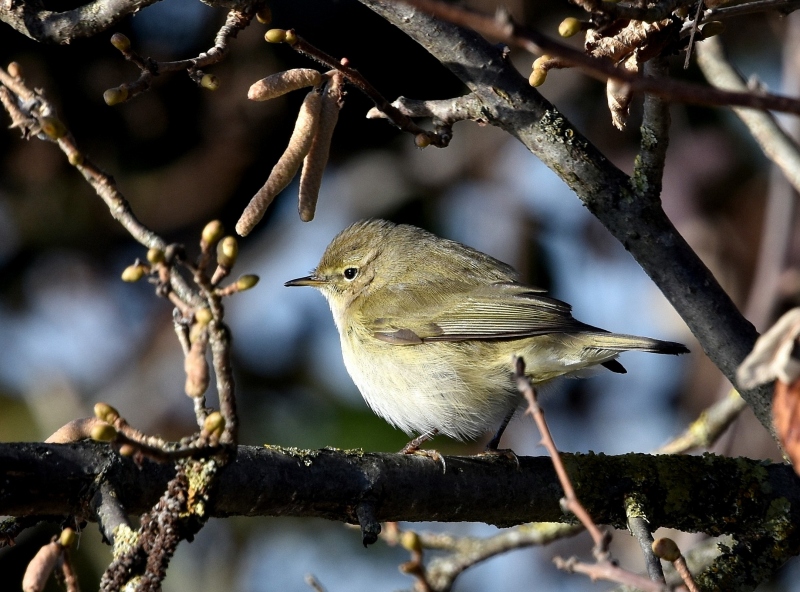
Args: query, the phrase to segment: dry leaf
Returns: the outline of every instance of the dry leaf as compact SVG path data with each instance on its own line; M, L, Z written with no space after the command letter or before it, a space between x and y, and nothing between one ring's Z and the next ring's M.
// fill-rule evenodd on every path
M779 380L776 384L773 399L773 419L776 431L783 447L790 459L796 474L800 475L800 381L796 380L789 385Z
M800 375L800 360L792 356L800 331L800 308L794 308L783 315L772 328L758 339L752 351L742 363L737 371L737 382L739 387L743 389L749 389L777 379L787 384L793 384Z

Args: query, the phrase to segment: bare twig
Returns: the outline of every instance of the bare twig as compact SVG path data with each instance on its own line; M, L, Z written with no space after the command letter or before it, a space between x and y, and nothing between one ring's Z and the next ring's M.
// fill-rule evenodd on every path
M135 82L122 84L118 88L122 93L113 94L116 100L106 101L110 104L118 104L146 91L151 87L154 77L161 74L185 70L193 80L199 84L203 83L204 74L201 69L218 63L223 60L229 49L229 41L237 36L239 32L249 25L256 12L252 7L242 11L230 9L225 23L215 36L215 45L208 50L193 58L169 62L158 62L149 58L143 58L130 49L130 41L118 34L114 36L123 43L116 43L113 37L112 41L126 59L137 66L141 71L140 76ZM208 82L204 84L213 88L213 83Z
M606 561L591 564L580 562L574 557L565 560L557 556L553 561L558 568L569 572L580 573L586 575L593 580L599 579L623 584L647 592L669 592L670 588L664 584L652 581L647 578L632 573L610 562Z
M598 528L578 499L545 420L543 412L538 404L535 391L530 380L525 374L525 361L521 358L517 358L515 364L517 387L527 403L526 413L532 416L536 423L541 435L541 442L545 447L550 455L555 470L565 495L564 507L572 512L589 532L595 544L594 552L598 560L607 558L609 537Z
M348 59L338 60L317 48L298 35L294 35L295 42L289 44L292 49L309 57L328 67L340 71L348 81L365 94L386 117L396 126L402 130L427 139L429 144L439 147L446 147L449 141L449 137L425 130L414 123L410 118L395 107L359 72L350 66Z
M725 91L670 79L644 77L614 66L606 60L593 58L580 51L550 39L536 31L511 22L499 21L492 16L434 0L402 0L407 4L441 19L470 28L482 34L499 39L508 44L518 46L538 55L544 54L556 56L583 70L589 75L601 80L614 79L629 85L632 91L651 93L673 102L721 106L739 106L788 112L800 115L800 100L766 93L742 93Z
M683 433L655 451L656 454L681 454L697 449L707 449L721 436L748 405L735 389L730 389L728 395L703 411L689 426Z
M643 553L648 574L652 581L666 584L666 582L661 564L659 560L655 555L652 548L653 538L649 522L643 512L644 501L641 496L632 495L627 497L625 501L628 529L638 542Z

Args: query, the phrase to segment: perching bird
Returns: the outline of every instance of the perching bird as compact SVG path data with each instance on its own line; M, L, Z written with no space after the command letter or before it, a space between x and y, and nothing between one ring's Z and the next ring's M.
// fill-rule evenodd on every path
M615 359L622 351L633 350L675 355L688 352L683 344L642 337L611 333L573 319L570 305L545 295L543 290L521 284L514 268L470 247L438 237L417 227L370 219L351 225L331 241L312 275L287 282L286 286L311 286L320 290L329 303L340 336L345 366L369 406L380 416L409 435L420 434L403 450L410 453L438 432L460 440L474 438L490 430L498 430L486 449L496 450L504 430L522 400L514 380L514 360L523 357L527 374L535 386L598 365L623 374L626 369Z

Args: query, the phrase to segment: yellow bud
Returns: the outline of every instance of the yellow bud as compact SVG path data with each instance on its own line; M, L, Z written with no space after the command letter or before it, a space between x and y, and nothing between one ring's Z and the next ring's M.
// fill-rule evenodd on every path
M287 31L286 30L285 41L286 43L290 45L294 45L297 41L297 36L294 30L295 29L291 29Z
M653 551L656 556L667 561L673 562L680 558L681 554L679 549L673 540L669 538L660 538L653 541L652 546Z
M218 89L220 85L220 81L215 75L211 74L204 74L201 79L200 84L205 89L213 91Z
M244 291L252 288L258 283L259 279L258 275L248 274L242 276L237 280L236 285L238 291Z
M265 41L272 43L280 43L286 41L286 31L282 29L269 29L265 34Z
M201 237L202 242L208 245L216 244L223 236L224 230L222 223L218 220L214 220L208 223L207 223L202 232Z
M113 407L103 402L99 402L94 405L94 411L95 417L104 421L109 424L113 424L119 417L119 412Z
M128 97L128 92L127 87L121 86L108 89L103 94L103 98L107 105L112 106L124 102Z
M204 326L208 325L212 319L213 316L209 308L204 307L199 309L195 313L195 319L199 325Z
M41 117L40 121L42 132L52 139L56 140L63 137L67 134L67 129L61 120L56 117L51 116Z
M572 17L568 17L563 20L560 24L558 28L559 35L565 38L573 36L580 32L582 27L581 22L576 18Z
M256 13L256 17L259 23L266 25L270 24L272 17L271 9L269 7L265 7L260 10Z
M109 442L114 440L117 436L117 430L112 426L106 423L99 423L92 428L90 436L92 440L103 442Z
M680 6L675 9L674 14L680 18L687 18L689 13L688 14L688 9L684 6Z
M124 269L121 275L121 279L126 282L136 282L140 280L145 274L145 268L141 265L133 264Z
M553 59L549 54L543 54L534 60L532 67L533 69L542 68L542 69L546 68L546 63Z
M119 449L119 455L127 457L132 456L136 452L136 448L130 444L122 444Z
M62 547L71 547L74 543L77 537L76 533L73 529L69 528L65 528L61 533L59 541Z
M7 67L7 71L9 75L15 78L22 78L23 74L22 69L20 64L16 62L10 62Z
M208 435L214 434L218 436L225 430L226 421L219 411L214 411L207 416L204 421L203 429Z
M723 22L719 21L711 21L706 23L699 28L702 33L704 38L709 38L720 34L725 31L725 26Z
M528 81L532 87L536 87L541 86L545 82L547 75L547 71L543 68L539 67L533 69Z
M426 133L420 133L415 136L415 145L419 148L424 148L430 145L431 141L429 137Z
M111 44L117 49L122 52L127 52L130 48L131 43L128 37L121 33L114 33L111 38Z
M155 264L159 264L165 260L165 255L163 251L157 248L150 248L147 253L147 259L150 263Z
M68 159L70 165L75 166L79 166L83 164L84 160L84 156L80 151L74 150L69 152Z
M420 552L422 549L421 543L418 534L413 531L407 530L402 532L400 539L400 543L406 550L414 552Z
M218 264L230 268L235 264L238 254L238 242L233 236L227 236L219 243L217 251L217 258Z

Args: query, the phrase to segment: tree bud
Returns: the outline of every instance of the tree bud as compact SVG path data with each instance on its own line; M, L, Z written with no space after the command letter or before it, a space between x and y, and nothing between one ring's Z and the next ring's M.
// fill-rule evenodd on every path
M235 237L227 236L219 243L217 251L217 261L219 265L231 268L235 264L238 254L238 243Z
M252 288L258 283L259 279L258 275L249 274L241 276L237 281L236 286L238 291L243 291L248 290Z
M213 317L213 316L209 308L205 307L198 309L195 313L195 319L198 324L202 326L205 326L209 324Z
M118 411L113 407L103 402L99 402L94 405L94 411L95 417L109 424L113 424L120 416Z
M121 33L114 33L111 38L111 44L117 49L122 52L127 52L130 48L131 44L129 38L125 35Z
M61 533L59 540L60 546L67 548L71 547L74 543L77 537L76 532L71 528L65 528Z
M128 92L127 87L121 86L108 89L103 94L103 98L107 105L112 106L124 102L128 97Z
M201 235L202 242L208 245L212 245L217 243L222 238L224 231L222 223L218 220L214 220L205 225Z
M414 552L420 552L422 548L421 542L417 533L413 531L407 530L402 532L400 539L400 543L406 550Z
M143 265L133 264L124 269L121 275L121 279L126 282L136 282L140 280L145 274L145 269Z
M202 77L200 83L202 87L208 90L214 91L218 89L220 85L219 79L215 75L206 73Z
M203 430L206 434L220 437L226 426L226 421L219 411L214 411L207 416L204 421Z
M92 428L90 436L92 440L100 442L110 442L117 438L117 430L112 426L106 423L99 423Z
M259 23L266 25L270 24L272 20L272 13L270 7L266 7L256 12L256 17Z
M50 138L56 140L63 137L67 134L67 129L63 122L56 117L50 116L40 118L41 130Z
M547 71L543 68L539 67L533 69L528 81L532 87L537 87L542 85L545 81L547 76Z
M280 43L286 41L286 31L282 29L269 29L265 34L265 41L272 43Z
M157 248L150 248L147 253L147 260L152 264L157 264L162 263L165 259L165 255L163 251Z
M670 562L673 562L680 558L681 554L679 549L674 541L669 538L659 538L652 542L652 549L655 555L660 558Z
M580 32L582 27L581 22L576 18L572 17L568 17L563 20L558 27L558 31L560 36L566 38L573 36Z

